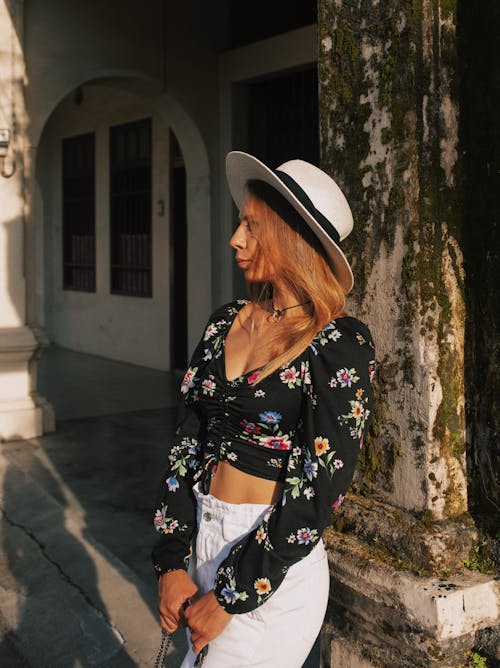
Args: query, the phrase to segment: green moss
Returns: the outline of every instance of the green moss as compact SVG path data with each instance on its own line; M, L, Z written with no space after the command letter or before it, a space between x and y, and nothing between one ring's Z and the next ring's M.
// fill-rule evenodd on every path
M396 67L395 57L391 49L387 54L386 52L379 74L379 82L378 101L380 107L390 107L393 99L392 97L393 83Z
M375 397L372 424L363 448L360 454L359 465L363 480L362 491L367 491L374 483L379 482L386 488L391 488L394 466L396 461L402 454L399 442L392 434L398 433L399 429L395 423L389 420L387 412L387 395L396 388L396 375L398 371L398 366L396 362L391 362L387 357L377 364L377 369L373 383Z
M476 545L472 546L468 559L464 561L465 567L472 571L480 572L486 574L493 574L495 571L495 565L488 555L488 541L485 540Z
M393 137L392 129L389 127L383 127L381 131L381 141L383 145L390 143Z
M488 668L488 662L486 658L480 654L476 652L472 651L469 655L468 659L466 664L460 664L457 668Z
M437 644L433 643L428 648L428 652L431 657L438 660L443 658L443 652L441 647Z
M344 83L342 87L342 99L344 103L350 103L352 100L352 90L350 86L346 83Z
M403 378L406 383L414 385L415 381L415 362L412 349L413 345L413 329L415 320L417 313L417 299L416 280L417 272L416 268L415 239L415 234L412 228L409 228L405 239L407 250L403 259L402 266L402 278L403 300L401 308L401 325L404 344L404 348L401 355L401 367L403 371Z
M427 511L423 512L419 519L420 523L424 526L426 527L432 525L432 524L435 520L434 515L431 510L425 510Z
M440 0L439 4L440 4L442 14L443 18L448 19L456 19L457 11L457 0Z

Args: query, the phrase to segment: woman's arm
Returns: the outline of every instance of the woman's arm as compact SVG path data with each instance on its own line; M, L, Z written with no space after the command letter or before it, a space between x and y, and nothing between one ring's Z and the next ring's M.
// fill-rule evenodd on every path
M196 501L192 489L196 473L200 470L202 457L201 448L198 440L200 425L194 409L197 401L199 379L206 365L215 353L219 339L218 334L232 305L225 305L212 314L207 324L203 335L194 352L181 386L182 400L177 429L168 456L168 466L164 474L154 518L154 525L160 536L152 551L152 559L159 581L159 607L162 626L169 631L175 630L182 619L182 609L187 600L194 597L198 590L186 572L191 554L191 542L196 526Z
M192 492L193 478L200 465L199 449L197 438L184 432L185 417L178 428L176 437L169 454L169 465L163 476L162 489L155 513L154 524L160 536L152 551L152 558L155 570L159 578L158 587L158 606L161 626L170 632L175 631L181 623L182 610L187 600L194 597L199 591L186 571L191 553L191 542L196 524L196 503Z

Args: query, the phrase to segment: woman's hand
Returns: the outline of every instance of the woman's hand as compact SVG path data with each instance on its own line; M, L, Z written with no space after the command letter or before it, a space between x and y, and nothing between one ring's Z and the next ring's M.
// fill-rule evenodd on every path
M184 610L184 616L191 632L192 648L195 653L199 653L203 647L216 637L224 630L231 620L232 615L226 612L218 602L213 590L199 597L190 605Z
M160 613L160 625L167 631L171 633L184 624L182 618L182 613L183 607L188 599L195 597L198 592L198 588L186 571L180 569L162 574L158 583L158 609Z

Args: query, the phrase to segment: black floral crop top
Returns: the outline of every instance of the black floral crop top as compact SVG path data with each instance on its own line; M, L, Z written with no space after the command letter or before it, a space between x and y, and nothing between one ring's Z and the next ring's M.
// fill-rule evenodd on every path
M259 606L279 587L289 567L307 555L318 541L330 520L330 513L340 505L351 482L359 451L371 420L372 406L371 382L374 371L374 348L368 327L354 317L342 317L327 324L299 356L255 385L257 369L229 382L225 374L224 347L225 338L238 312L247 302L240 300L221 307L213 314L195 351L181 387L184 411L169 456L169 464L154 522L161 536L153 551L153 563L158 574L187 566L191 552L190 546L196 527L196 503L192 490L193 483L199 482L204 493L208 493L211 481L220 460L255 476L284 483L284 492L279 502L271 506L258 527L235 544L217 571L215 593L220 604L228 613L245 613ZM187 425L190 410L198 417L199 426L195 434ZM266 595L256 584L266 578Z

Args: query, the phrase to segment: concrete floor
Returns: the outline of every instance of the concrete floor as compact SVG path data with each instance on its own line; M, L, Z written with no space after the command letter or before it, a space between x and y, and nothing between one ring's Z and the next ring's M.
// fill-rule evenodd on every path
M39 363L39 390L54 406L57 423L56 432L36 439L0 444L0 506L2 510L0 564L0 666L8 668L85 668L89 666L127 668L152 666L160 637L156 611L156 583L148 555L155 538L151 523L152 511L175 419L179 380L171 374L51 347ZM167 666L178 667L185 650L184 632L176 634ZM305 665L310 668L320 665L317 647Z
M131 411L148 410L177 405L177 396L180 380L170 373L72 351L52 345L44 353L38 364L38 390L53 406L57 420L62 421L70 419L127 413Z

